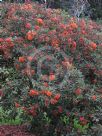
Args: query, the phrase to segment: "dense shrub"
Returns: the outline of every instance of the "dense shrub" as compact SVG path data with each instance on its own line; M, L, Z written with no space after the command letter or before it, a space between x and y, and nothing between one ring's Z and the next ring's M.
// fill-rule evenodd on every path
M45 9L42 5L31 3L33 4L4 4L0 5L1 11L1 18L0 22L1 26L0 35L0 46L1 58L2 62L9 62L11 59L11 65L8 67L6 63L2 64L1 72L3 83L0 84L1 88L0 93L2 105L4 110L11 109L15 113L12 117L16 116L15 108L21 108L24 112L22 117L26 122L26 119L30 121L31 125L30 129L39 135L56 135L66 134L72 132L73 130L77 130L77 133L85 133L87 129L96 124L97 124L97 116L95 119L96 113L101 111L101 101L102 97L100 94L102 88L101 84L102 68L102 26L95 23L90 20L81 19L79 20L70 17L62 11L58 10ZM101 118L98 116L98 123L101 123ZM42 131L46 129L46 133Z

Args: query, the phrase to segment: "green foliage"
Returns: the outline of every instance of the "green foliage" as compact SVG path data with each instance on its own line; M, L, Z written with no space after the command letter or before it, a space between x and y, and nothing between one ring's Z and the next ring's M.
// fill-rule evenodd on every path
M2 109L4 108L0 107L0 125L19 125L23 122L22 121L20 117L22 113L22 111L20 109L16 111L17 113L16 112L17 115L13 120L11 116L10 118L10 114L13 112L9 110L6 111Z
M82 126L79 122L79 120L75 119L74 120L74 128L79 130L80 132L85 133L88 128L89 128L89 124Z
M69 123L69 117L65 115L66 116L63 116L61 117L61 121L66 125L70 124Z

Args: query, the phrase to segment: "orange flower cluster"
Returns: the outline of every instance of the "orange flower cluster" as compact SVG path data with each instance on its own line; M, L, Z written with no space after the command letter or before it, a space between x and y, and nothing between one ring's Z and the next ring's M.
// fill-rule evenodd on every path
M25 57L23 56L21 57L19 57L18 61L22 63L25 62Z
M44 23L42 19L40 18L37 19L37 24L40 26L42 26Z
M32 4L24 4L20 7L21 9L22 10L32 10L33 8Z
M38 96L39 94L40 93L36 90L32 90L34 89L30 90L29 95L30 96Z
M36 35L37 33L34 31L29 31L26 35L27 39L30 41L32 41Z
M93 50L96 50L97 46L96 43L92 42L91 41L90 46Z
M43 94L49 97L53 96L52 95L52 92L47 90L43 90L42 92L41 90L41 94Z
M51 81L55 80L55 75L52 73L50 73L49 78L50 82Z
M72 24L71 22L69 26L71 27L69 28L76 29L78 28L78 25L76 23L72 22Z
M58 45L60 44L58 39L52 39L51 44L52 46L56 47L60 46Z

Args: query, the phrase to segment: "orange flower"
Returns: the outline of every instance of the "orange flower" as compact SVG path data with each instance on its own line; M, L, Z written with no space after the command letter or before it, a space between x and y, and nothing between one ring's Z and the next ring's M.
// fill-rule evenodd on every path
M96 43L92 42L91 41L90 45L93 50L95 50L97 47Z
M32 11L33 6L30 4L27 5L29 10L30 8Z
M23 56L21 57L19 57L18 61L22 63L25 61L25 57Z
M28 35L27 33L27 39L31 41L32 39L33 41L34 36L33 38L33 34L29 33Z
M71 28L73 29L77 29L78 27L76 23L72 22L70 25Z
M32 96L38 96L39 94L39 92L35 90L30 90L29 95Z
M43 90L42 92L41 90L41 94L45 94L45 95L50 97L51 95L52 97L52 92L47 90Z
M52 92L48 91L45 91L45 94L50 97L51 95L52 97Z
M37 33L34 31L32 31L33 36L35 37Z
M82 92L80 88L79 88L75 90L75 94L78 95L80 95Z
M32 40L34 40L32 39L36 36L36 32L32 31L29 31L26 35L27 39L31 41Z
M57 39L52 39L51 44L53 46L58 47L59 45L59 40Z
M64 32L63 30L62 36L64 37L68 36L68 31L66 29Z
M54 98L54 99L58 101L60 99L61 95L59 93L55 95Z
M94 95L91 97L93 101L96 101L97 98L96 95Z
M55 76L52 72L52 74L50 74L49 79L51 81L55 80Z
M38 18L37 21L38 25L43 25L44 23L42 19L40 18Z

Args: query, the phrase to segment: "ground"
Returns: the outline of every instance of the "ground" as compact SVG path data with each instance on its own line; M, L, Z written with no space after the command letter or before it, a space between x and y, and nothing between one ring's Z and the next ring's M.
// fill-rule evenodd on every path
M31 134L26 131L27 129L26 130L26 126L22 125L21 127L21 125L17 126L11 125L3 125L1 126L0 127L0 136L36 136L33 134Z

